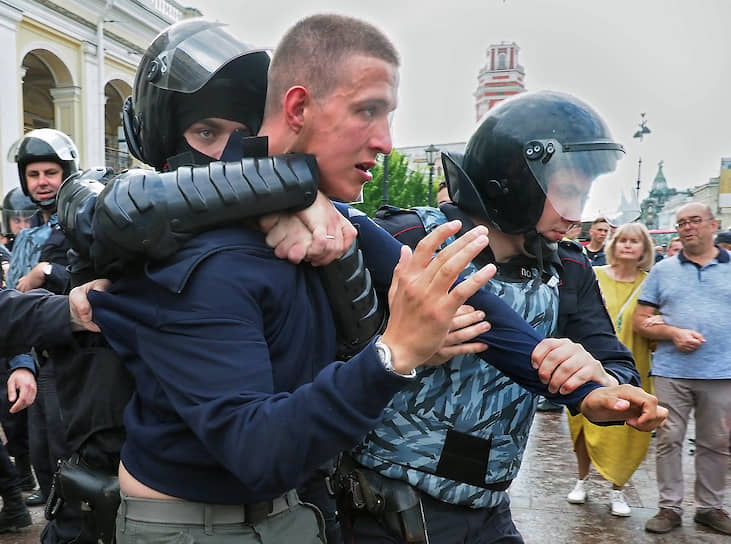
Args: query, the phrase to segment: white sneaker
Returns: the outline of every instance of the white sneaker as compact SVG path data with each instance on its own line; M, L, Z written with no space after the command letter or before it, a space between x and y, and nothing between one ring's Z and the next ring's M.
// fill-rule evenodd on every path
M585 480L578 479L574 488L567 496L567 501L572 504L581 504L586 503L587 493L584 487Z
M610 494L611 508L611 514L615 516L626 517L631 516L631 508L629 507L621 490L611 490Z

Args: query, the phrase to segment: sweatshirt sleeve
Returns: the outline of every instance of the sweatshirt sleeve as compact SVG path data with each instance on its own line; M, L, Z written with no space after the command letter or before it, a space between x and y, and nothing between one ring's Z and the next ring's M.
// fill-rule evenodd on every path
M59 295L53 295L47 291L38 289L23 293L13 289L0 290L0 321L3 325L0 329L0 342L4 353L18 353L27 350L36 345L49 346L61 345L70 342L72 337L68 297Z

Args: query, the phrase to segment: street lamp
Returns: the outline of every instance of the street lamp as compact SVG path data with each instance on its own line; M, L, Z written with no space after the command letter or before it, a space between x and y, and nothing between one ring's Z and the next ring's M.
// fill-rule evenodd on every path
M646 125L647 122L645 118L646 114L643 112L641 115L641 120L638 125L639 129L634 133L633 138L638 138L641 142L644 136L651 133L651 131ZM639 204L639 196L641 181L641 168L642 160L640 155L638 158L638 175L636 185L637 201Z
M433 180L434 166L437 154L439 153L439 149L432 144L430 144L425 150L427 164L429 165L429 172L428 195L428 200L427 205L432 206Z
M389 159L390 155L383 155L383 183L382 190L383 190L382 197L382 201L381 205L383 206L388 204L388 177L389 173L388 169L389 165Z

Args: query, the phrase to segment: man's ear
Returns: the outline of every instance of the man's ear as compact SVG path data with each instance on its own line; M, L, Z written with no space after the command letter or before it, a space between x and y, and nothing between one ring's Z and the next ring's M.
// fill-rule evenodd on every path
M294 133L299 133L304 125L305 119L305 110L311 101L311 96L307 89L301 86L293 86L286 92L283 103L284 114L287 124Z

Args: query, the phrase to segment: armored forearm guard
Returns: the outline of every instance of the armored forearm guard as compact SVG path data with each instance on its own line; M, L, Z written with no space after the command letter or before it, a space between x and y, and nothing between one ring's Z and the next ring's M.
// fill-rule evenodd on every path
M59 189L57 196L57 211L59 222L73 249L81 255L88 256L93 240L92 221L96 199L103 189L106 183L113 178L114 172L110 169L103 167L96 167L73 175L66 179Z
M94 239L91 254L95 269L101 274L112 274L124 268L125 263L150 259L159 260L174 254L188 239L201 232L275 211L304 209L312 203L317 195L318 172L314 156L302 154L288 154L263 158L246 158L236 162L214 162L204 166L182 167L173 172L159 173L146 170L131 170L121 175L106 186L97 199L93 221Z
M356 239L345 255L320 270L321 278L328 297L336 326L338 351L338 356L346 360L360 351L376 335L380 332L386 319L385 313L379 302L371 281L371 276L364 264L363 258Z

